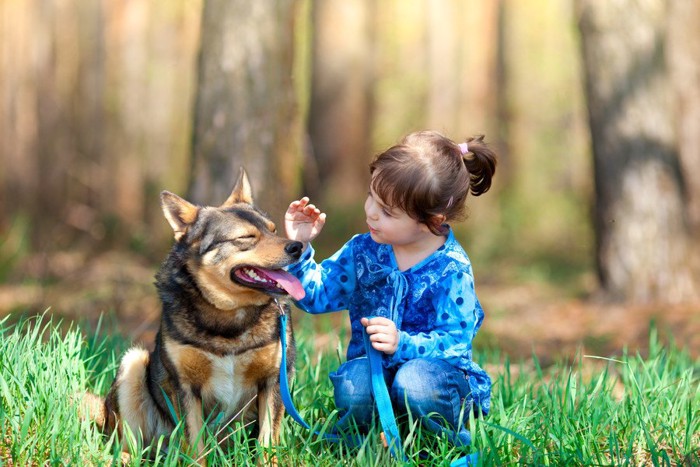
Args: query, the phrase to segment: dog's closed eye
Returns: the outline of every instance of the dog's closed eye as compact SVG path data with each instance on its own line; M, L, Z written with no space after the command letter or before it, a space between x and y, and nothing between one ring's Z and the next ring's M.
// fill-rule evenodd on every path
M252 235L245 235L236 237L232 239L223 239L207 238L203 239L200 245L200 254L203 255L221 247L227 244L231 244L241 251L245 251L252 248L255 244L257 237L251 234Z
M245 251L252 248L255 244L257 240L257 236L250 234L252 235L245 235L237 237L232 241L235 246L242 251Z

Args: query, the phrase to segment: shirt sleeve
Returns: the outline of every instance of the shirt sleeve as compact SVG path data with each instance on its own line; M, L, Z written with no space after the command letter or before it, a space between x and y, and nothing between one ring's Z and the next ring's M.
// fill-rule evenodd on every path
M314 248L309 244L298 262L291 265L287 268L288 272L295 275L300 281L306 293L303 299L295 302L300 308L309 313L316 314L347 309L356 284L355 266L352 253L353 247L352 239L333 255L319 264L314 259Z
M393 355L386 357L384 362L386 366L390 367L402 364L409 360L417 358L440 358L455 366L459 366L465 358L471 360L472 348L472 341L481 319L479 312L480 308L475 294L473 277L465 271L459 271L446 276L436 285L437 289L433 297L432 302L436 314L434 329L425 332L411 333L399 330L399 342L397 350Z

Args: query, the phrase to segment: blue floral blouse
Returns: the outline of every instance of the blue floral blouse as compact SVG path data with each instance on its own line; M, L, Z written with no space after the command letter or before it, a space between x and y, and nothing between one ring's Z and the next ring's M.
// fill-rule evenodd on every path
M365 355L361 317L380 316L393 320L399 330L399 343L397 351L392 355L384 355L384 365L390 369L414 358L440 358L465 372L469 382L475 404L486 414L490 407L491 378L472 358L472 342L484 318L484 312L476 296L470 260L450 229L445 244L427 258L406 271L399 271L391 245L376 243L368 233L354 236L334 255L318 264L314 259L314 249L309 245L298 262L288 267L288 271L299 278L306 292L305 298L297 302L298 306L307 312L315 314L348 309L352 333L347 352L347 360Z

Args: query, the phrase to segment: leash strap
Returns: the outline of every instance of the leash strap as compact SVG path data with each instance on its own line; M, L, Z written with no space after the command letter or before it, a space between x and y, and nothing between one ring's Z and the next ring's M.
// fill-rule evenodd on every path
M384 379L381 354L371 346L368 336L365 332L364 336L366 349L369 359L371 374L372 390L380 417L380 421L391 453L395 458L406 460L387 387ZM280 338L282 349L280 372L280 389L282 401L288 414L298 423L305 428L311 430L310 426L298 412L293 402L289 385L287 371L287 340L286 333L288 317L280 305ZM322 433L314 431L316 435L321 436L327 440L337 442L341 440L341 435L336 432Z
M372 390L387 444L393 457L400 460L407 461L403 448L390 397L383 374L382 357L381 353L372 347L368 334L364 331L364 342L370 365ZM289 386L287 370L287 339L286 334L288 315L277 301L280 312L280 336L281 346L280 389L282 401L288 414L304 428L311 430L310 426L298 412L293 402ZM452 461L450 467L468 467L477 466L479 457L477 452ZM321 433L314 431L316 435L333 442L339 442L343 437L336 432ZM360 444L361 440L352 440L355 444Z
M381 353L372 347L368 334L363 332L365 348L369 361L371 376L372 390L386 441L393 457L400 459L407 460L404 453L402 444L393 409L392 403L384 377Z
M298 423L305 428L311 430L310 426L302 417L298 412L292 400L288 382L287 365L287 345L286 341L287 315L280 306L280 335L282 351L280 370L280 389L282 401L288 414ZM339 434L331 432L322 434L317 431L314 431L315 434L324 438L330 441L337 442L342 438Z
M450 467L473 467L478 465L479 461L479 454L476 452L457 459L450 464Z

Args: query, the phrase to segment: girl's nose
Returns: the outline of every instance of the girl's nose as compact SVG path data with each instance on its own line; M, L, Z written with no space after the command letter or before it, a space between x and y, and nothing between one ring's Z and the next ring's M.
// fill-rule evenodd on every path
M378 217L378 212L376 204L370 199L368 199L365 205L365 209L366 215L369 218L376 220Z

